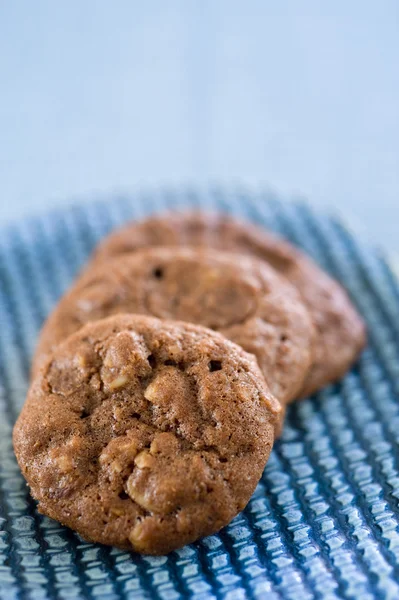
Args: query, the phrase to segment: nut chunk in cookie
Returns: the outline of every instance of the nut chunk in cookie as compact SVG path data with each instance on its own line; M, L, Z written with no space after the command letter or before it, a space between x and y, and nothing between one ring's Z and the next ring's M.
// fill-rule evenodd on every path
M150 554L164 554L222 528L247 504L260 478L274 441L275 430L279 423L281 407L268 389L254 358L218 333L199 326L136 315L118 315L88 324L57 347L32 383L25 405L14 429L14 447L20 467L42 512L79 532L86 539Z

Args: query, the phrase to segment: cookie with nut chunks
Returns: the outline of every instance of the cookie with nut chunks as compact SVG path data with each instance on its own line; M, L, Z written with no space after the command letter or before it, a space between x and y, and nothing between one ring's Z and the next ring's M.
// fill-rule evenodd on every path
M272 447L281 408L268 389L254 358L218 333L190 324L141 316L119 315L88 324L57 347L32 383L25 405L14 428L13 439L16 456L41 512L79 532L85 539L149 554L163 554L219 530L246 506L258 482Z

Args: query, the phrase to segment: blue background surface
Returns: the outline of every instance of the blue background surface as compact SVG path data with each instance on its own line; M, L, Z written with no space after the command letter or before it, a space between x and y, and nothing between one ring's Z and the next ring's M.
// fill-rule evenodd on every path
M181 0L134 2L123 0L112 3L98 0L58 2L39 0L34 3L17 0L0 4L0 218L2 222L73 199L149 185L241 181L250 185L265 182L286 195L302 193L313 203L339 209L352 224L361 223L370 236L392 250L399 250L396 232L399 207L399 3L395 0L275 1L265 0Z

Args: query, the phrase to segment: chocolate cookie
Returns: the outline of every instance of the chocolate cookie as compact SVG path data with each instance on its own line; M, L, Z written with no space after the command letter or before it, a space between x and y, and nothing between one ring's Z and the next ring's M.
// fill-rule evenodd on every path
M76 530L86 539L150 554L163 554L219 530L245 507L260 478L274 441L274 432L281 408L268 389L254 358L216 332L190 324L134 315L117 315L87 325L58 346L32 383L25 405L14 429L13 439L16 456L41 512Z
M147 246L168 245L190 245L221 249L256 256L269 263L295 285L310 313L316 328L316 337L314 348L313 365L301 392L303 396L313 393L325 385L338 379L343 376L365 345L366 339L364 324L342 287L299 250L276 236L251 224L238 221L228 216L193 212L189 213L171 213L153 217L138 223L132 223L108 236L97 249L92 260L92 265L114 256L132 252Z
M311 360L311 345L313 338L313 326L308 313L294 287L266 263L249 257L191 248L159 248L148 249L101 263L89 271L61 301L43 328L36 353L34 370L36 371L47 355L58 343L89 321L119 313L135 313L185 321L206 326L218 331L256 356L260 367L273 394L284 404L293 400L303 385Z

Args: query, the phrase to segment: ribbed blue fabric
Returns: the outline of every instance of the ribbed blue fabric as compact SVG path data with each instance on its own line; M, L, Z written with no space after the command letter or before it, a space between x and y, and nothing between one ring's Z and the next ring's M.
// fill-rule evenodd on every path
M0 241L0 599L125 599L158 598L162 600L195 599L283 599L298 600L351 598L365 600L399 598L399 475L399 401L399 287L383 256L359 244L338 220L314 213L305 203L283 203L270 195L217 190L204 194L192 192L159 192L77 206L26 221L2 231ZM12 453L11 428L23 403L28 383L29 365L37 334L46 315L81 267L98 240L117 225L161 209L184 206L211 207L231 212L272 228L308 252L345 285L368 324L369 344L355 368L339 383L290 408L283 436L275 447L261 481L247 509L220 533L164 557L145 557L85 542L71 531L38 514Z

